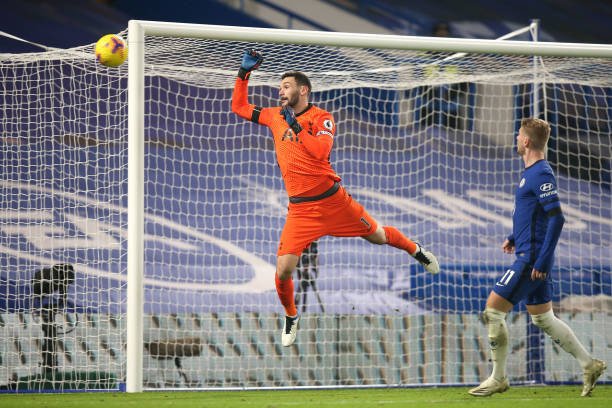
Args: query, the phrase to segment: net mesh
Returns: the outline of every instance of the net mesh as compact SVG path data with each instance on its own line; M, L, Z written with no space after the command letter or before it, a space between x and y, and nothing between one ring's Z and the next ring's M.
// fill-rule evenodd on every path
M145 37L145 262L144 381L147 388L197 388L447 384L475 384L489 375L487 330L479 316L493 283L513 261L499 247L510 231L513 194L523 165L513 146L520 119L531 115L535 107L553 128L547 156L557 175L566 224L556 253L554 308L593 355L610 361L611 244L610 160L611 155L612 65L608 59L485 55L275 44L158 37ZM0 387L7 389L115 389L125 380L127 207L127 65L112 69L98 65L91 46L62 51L17 55L0 54L2 116L0 154L4 170L0 183L0 252L2 261L0 299ZM438 276L427 275L413 259L395 248L372 245L361 239L323 237L304 254L294 276L298 308L303 314L295 346L283 348L279 342L284 317L274 287L275 255L288 203L268 129L241 119L231 112L232 89L244 49L261 50L265 62L250 76L249 102L263 107L277 106L280 74L299 68L313 83L312 103L332 113L338 129L330 159L344 186L381 225L391 225L437 254L442 270ZM580 366L530 323L522 305L509 314L510 341L509 378L513 382L581 381ZM35 273L61 263L74 265L74 280L66 283L66 297L53 285L46 293L32 290L36 280L58 281L59 275Z

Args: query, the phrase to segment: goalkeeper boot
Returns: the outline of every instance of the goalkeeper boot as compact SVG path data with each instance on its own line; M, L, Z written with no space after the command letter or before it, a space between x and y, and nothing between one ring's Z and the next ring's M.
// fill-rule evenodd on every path
M422 248L420 244L417 243L417 251L412 255L424 268L428 273L435 274L439 273L439 265L437 260L433 253Z
M589 396L596 385L596 381L607 367L605 363L601 360L593 359L592 363L584 369L583 376L583 390L581 394L582 397Z
M294 317L285 316L285 322L284 327L282 333L282 345L286 347L290 346L294 343L296 338L297 330L298 323L300 319L300 315L299 314Z
M500 381L491 376L480 385L468 391L470 395L477 396L489 396L495 393L502 393L508 390L510 386L507 377Z

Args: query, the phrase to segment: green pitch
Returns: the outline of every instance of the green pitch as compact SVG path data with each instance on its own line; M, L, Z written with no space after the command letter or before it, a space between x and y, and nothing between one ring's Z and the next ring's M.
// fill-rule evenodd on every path
M612 385L600 385L594 391L592 397L580 398L581 386L571 386L513 387L505 393L485 398L476 398L467 394L468 388L372 389L310 390L276 391L220 391L198 392L147 392L139 394L113 393L43 394L0 395L0 406L4 408L15 407L21 408L32 407L102 407L106 408L123 407L147 408L151 407L246 408L252 407L275 408L355 407L359 408L374 407L484 407L488 408L503 407L517 408L522 406L531 408L572 407L610 407L612 399Z

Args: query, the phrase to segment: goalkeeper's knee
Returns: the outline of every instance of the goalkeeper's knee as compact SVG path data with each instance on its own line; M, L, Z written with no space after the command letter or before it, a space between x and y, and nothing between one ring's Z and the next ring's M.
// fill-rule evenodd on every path
M508 341L508 332L505 318L507 314L490 307L486 307L483 315L487 326L489 339L491 348L495 349L501 346L505 346Z

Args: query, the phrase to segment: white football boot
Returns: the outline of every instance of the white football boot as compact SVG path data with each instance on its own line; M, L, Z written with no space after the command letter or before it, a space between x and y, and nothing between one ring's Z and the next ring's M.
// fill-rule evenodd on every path
M416 252L412 255L424 268L428 273L435 274L439 273L439 265L437 260L433 253L422 248L420 244L417 243L417 248Z
M497 380L491 376L480 385L468 391L470 395L477 396L489 396L495 393L502 393L508 390L510 386L507 378L505 378L501 381Z
M607 367L605 363L601 360L593 359L592 363L584 369L583 374L583 390L581 394L582 397L590 396L592 390L595 388L597 379L600 377L603 372Z
M298 323L300 319L300 315L299 314L294 317L285 316L285 321L282 333L282 345L286 347L290 346L294 343L296 338L297 330Z

